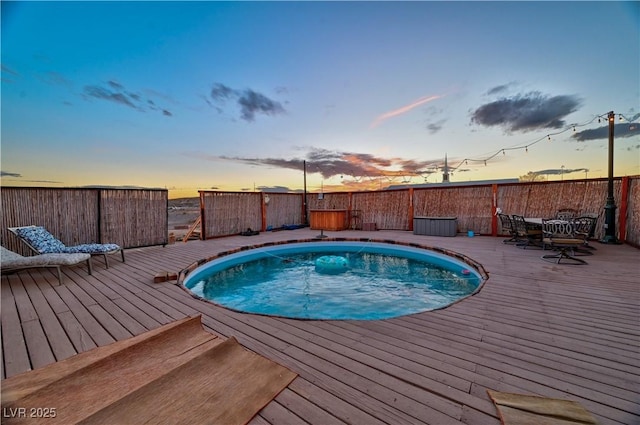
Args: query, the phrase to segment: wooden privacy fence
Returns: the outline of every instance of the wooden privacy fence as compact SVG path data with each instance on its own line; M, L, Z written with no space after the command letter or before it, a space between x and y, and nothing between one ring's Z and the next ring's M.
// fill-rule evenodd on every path
M67 245L73 245L85 243L115 243L125 248L164 244L168 243L168 191L163 189L46 188L17 187L2 187L0 194L2 213L0 217L0 238L3 246L26 255L29 253L6 228L11 227L34 225L41 225Z
M597 240L604 236L604 208L607 196L608 180L599 179L472 185L452 184L391 190L356 192L311 193L307 194L307 210L329 209L345 209L358 217L358 223L375 223L377 228L383 230L413 230L413 216L457 217L458 233L473 230L475 234L496 236L504 234L496 215L496 209L500 208L505 214L516 214L528 217L553 217L559 208L572 208L583 214L594 214L598 216L595 234ZM230 192L200 191L202 229L202 239L238 234L249 229L262 231L305 224L303 194L296 193ZM635 246L640 246L640 176L614 178L614 195L616 203L616 231L619 239Z
M291 193L237 192L200 191L201 215L201 238L210 238L242 233L249 229L253 230L264 231L268 229L277 229L287 225L301 225L303 221L302 195Z

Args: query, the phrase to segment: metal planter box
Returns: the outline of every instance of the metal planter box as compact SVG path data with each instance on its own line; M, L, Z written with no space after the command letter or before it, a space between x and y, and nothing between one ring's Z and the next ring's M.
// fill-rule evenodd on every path
M419 216L413 218L413 233L417 235L442 236L447 236L449 237L456 236L457 232L457 217L423 217Z

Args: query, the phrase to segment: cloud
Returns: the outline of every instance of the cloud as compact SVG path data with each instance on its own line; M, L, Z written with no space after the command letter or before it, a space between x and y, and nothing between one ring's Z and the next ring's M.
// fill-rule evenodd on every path
M571 169L561 168L559 169L548 169L530 172L529 173L541 175L560 175L573 173L578 172L587 172L590 170L586 168Z
M14 70L3 64L1 65L0 65L2 73L3 72L5 72L11 74L15 76L19 76L19 74Z
M122 93L114 92L110 91L105 88L97 86L85 86L84 91L85 95L99 99L101 99L121 104L130 107L134 109L139 109L131 100L128 96Z
M19 178L23 176L19 173L14 173L2 171L0 171L0 177L15 177Z
M443 128L444 124L447 120L446 119L442 119L435 122L427 124L427 130L428 128L430 134L434 134L441 130Z
M255 188L263 192L282 193L286 193L291 191L291 189L287 187L283 186L259 186Z
M242 94L238 100L238 103L241 107L241 118L247 121L255 121L255 113L262 113L266 115L274 115L286 112L280 103L272 100L261 94L249 89Z
M236 96L236 92L231 88L220 83L215 83L211 91L211 98L217 101L223 100L222 101L229 99Z
M396 109L385 113L376 117L374 121L371 123L370 128L375 128L383 122L390 118L398 116L407 113L415 108L424 104L443 97L443 95L433 95L431 96L425 96L418 99L409 104Z
M512 97L500 99L481 106L472 112L471 121L480 125L488 127L497 126L504 128L507 132L520 131L527 132L542 129L557 129L565 126L564 117L578 110L582 102L577 96L569 95L550 96L534 91L529 93L516 95Z
M571 137L577 141L581 142L591 140L608 140L609 134L609 125L607 124L598 128L585 130L574 133ZM626 122L614 124L614 138L626 138L640 135L640 123L636 122ZM636 114L631 120L637 120L640 116L640 114Z
M88 85L83 88L83 96L97 99L104 100L125 106L144 113L148 110L158 111L165 116L174 116L169 110L158 107L152 99L146 97L141 94L126 90L125 86L115 81L111 80L106 83L106 87L97 85Z
M214 157L208 157L209 160L226 160L240 162L250 165L263 166L303 171L303 160L307 161L307 173L313 174L318 173L326 179L336 176L368 177L383 176L391 177L397 176L423 175L432 173L434 168L442 166L441 160L431 161L417 161L412 159L392 158L384 158L365 153L334 151L318 148L311 148L304 159L300 158L287 159L283 158L255 158L222 156Z
M1 66L1 81L7 83L11 83L15 81L9 77L20 77L19 73L14 70L3 64Z
M511 88L512 87L516 85L516 82L512 82L505 84L496 86L488 90L487 95L491 96L498 95L502 93L508 92Z
M239 90L229 87L221 83L214 83L210 93L210 96L217 105L211 104L208 99L205 99L209 105L213 107L221 114L224 110L222 107L228 100L235 100L240 109L240 118L248 122L255 121L256 114L271 115L285 114L286 111L280 102L273 100L262 94L251 89ZM283 89L279 88L277 93L284 93Z
M70 90L73 88L72 82L67 79L61 74L53 71L51 71L44 73L37 76L38 79L46 84L57 86L61 86L65 87Z

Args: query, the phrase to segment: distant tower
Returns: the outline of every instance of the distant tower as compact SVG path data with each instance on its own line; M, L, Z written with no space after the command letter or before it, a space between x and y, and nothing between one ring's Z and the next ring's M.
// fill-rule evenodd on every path
M442 182L444 183L448 183L450 182L449 177L449 170L447 158L447 154L445 152L445 158L443 170L443 176L442 174L443 179Z

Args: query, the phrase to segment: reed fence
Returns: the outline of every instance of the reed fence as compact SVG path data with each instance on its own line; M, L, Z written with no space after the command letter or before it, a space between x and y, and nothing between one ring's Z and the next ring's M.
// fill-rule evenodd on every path
M41 225L67 245L73 245L85 243L116 243L125 248L164 244L168 243L168 191L160 189L127 189L2 187L0 198L2 210L0 217L0 242L7 248L28 256L30 252L6 229L13 227L32 225Z
M505 232L501 229L495 213L498 208L507 214L516 214L528 217L553 217L559 208L573 208L581 214L592 214L598 217L594 238L599 239L604 236L604 210L608 187L608 179L596 179L473 185L454 184L379 191L357 192L307 193L306 206L307 210L328 209L345 209L357 216L360 223L375 223L379 230L413 230L413 216L457 217L458 231L464 233L471 230L480 235L502 236ZM264 231L288 225L305 225L304 194L296 193L228 192L200 191L204 231L201 235L203 239L236 234L248 229ZM614 196L616 204L616 235L621 240L640 248L640 176L614 178Z

